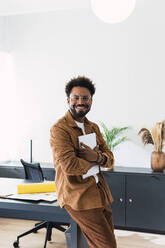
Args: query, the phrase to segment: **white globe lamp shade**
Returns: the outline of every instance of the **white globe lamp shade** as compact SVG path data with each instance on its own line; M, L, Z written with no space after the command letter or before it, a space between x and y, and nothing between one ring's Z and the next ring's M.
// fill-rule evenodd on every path
M119 23L123 21L129 17L135 8L136 0L91 0L91 6L96 16L104 22L109 23Z

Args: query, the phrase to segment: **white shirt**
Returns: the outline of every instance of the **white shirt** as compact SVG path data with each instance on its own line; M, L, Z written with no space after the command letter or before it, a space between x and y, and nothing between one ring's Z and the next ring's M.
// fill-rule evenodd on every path
M86 174L81 177L85 178L92 175L92 177L93 175L96 181L97 184L99 180L99 179L95 171L98 171L98 165L94 165L96 166L91 167ZM79 127L82 129L83 135L87 134L85 132L85 128L84 123L75 121L75 122L78 126Z

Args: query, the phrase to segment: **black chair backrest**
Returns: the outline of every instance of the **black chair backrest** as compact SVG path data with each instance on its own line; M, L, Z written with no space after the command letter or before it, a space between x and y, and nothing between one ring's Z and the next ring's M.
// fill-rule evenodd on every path
M31 180L35 182L40 182L44 181L44 178L42 170L40 166L40 163L30 163L26 162L22 159L20 159L21 162L24 168L25 174L25 179L27 179Z

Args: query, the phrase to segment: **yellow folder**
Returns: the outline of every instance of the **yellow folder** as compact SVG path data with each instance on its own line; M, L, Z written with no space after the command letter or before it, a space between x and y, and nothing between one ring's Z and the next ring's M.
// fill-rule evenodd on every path
M36 183L22 184L18 184L17 186L17 190L18 194L23 194L38 193L55 192L56 192L56 190L55 183L53 182L45 182L41 183Z

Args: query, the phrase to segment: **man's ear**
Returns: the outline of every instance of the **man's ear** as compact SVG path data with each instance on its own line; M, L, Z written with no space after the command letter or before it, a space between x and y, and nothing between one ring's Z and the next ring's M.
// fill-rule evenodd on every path
M93 98L93 97L91 97L91 104L92 106Z
M67 97L67 102L68 106L70 103L70 99L71 98Z

